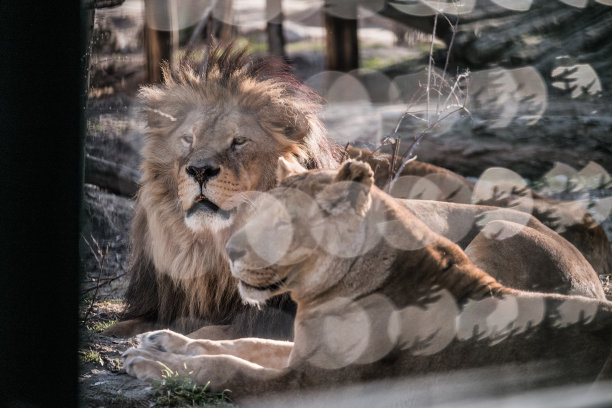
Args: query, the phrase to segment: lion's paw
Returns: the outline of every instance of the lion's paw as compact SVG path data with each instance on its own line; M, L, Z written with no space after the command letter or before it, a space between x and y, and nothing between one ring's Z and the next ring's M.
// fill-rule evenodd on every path
M180 334L167 330L159 330L157 331L149 332L142 335L140 342L140 347L145 349L156 350L179 354L183 354L187 345L190 341L190 339Z

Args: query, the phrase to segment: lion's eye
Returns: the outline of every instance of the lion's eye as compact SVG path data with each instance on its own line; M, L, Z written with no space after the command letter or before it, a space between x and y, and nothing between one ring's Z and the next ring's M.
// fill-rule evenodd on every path
M193 137L188 135L183 135L180 139L183 145L184 145L187 147L191 147L191 146L193 142Z
M245 137L235 137L232 141L231 146L232 150L236 148L235 147L242 145L243 145L249 140Z

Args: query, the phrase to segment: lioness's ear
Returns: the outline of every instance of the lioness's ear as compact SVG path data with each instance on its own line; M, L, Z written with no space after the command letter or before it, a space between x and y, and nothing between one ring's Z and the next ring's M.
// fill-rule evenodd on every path
M336 182L341 181L350 181L363 184L368 190L372 186L374 179L374 174L369 164L365 162L354 160L348 160L343 163L339 169L335 179Z
M329 185L320 193L316 197L318 203L324 210L331 214L341 214L351 208L359 215L365 215L371 204L370 190L373 183L373 173L370 167L367 163L353 160L350 160L342 164L335 177L333 183Z
M289 159L283 157L279 157L278 164L276 172L277 182L279 183L286 178L294 174L298 174L307 171L292 155Z

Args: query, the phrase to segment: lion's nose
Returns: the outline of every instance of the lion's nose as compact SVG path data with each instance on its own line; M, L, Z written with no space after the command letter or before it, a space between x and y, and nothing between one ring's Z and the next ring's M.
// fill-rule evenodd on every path
M202 185L219 174L220 170L219 166L208 165L200 166L191 165L191 166L186 167L187 174L194 178L198 183Z

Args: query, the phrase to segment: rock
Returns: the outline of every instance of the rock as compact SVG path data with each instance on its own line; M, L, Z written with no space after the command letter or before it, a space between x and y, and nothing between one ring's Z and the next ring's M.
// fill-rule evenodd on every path
M110 192L127 197L133 197L137 190L140 176L139 165L141 160L139 152L142 147L143 141L142 131L143 124L138 121L138 115L135 109L119 114L102 114L90 118L87 125L88 129L85 142L85 182L102 188Z
M121 296L125 288L127 281L126 273L129 260L129 233L130 225L133 214L133 200L115 195L104 191L97 187L88 184L84 186L81 255L85 277L82 290L91 292L92 288L99 284L98 296L103 297L110 294L114 297ZM104 260L101 271L98 261L104 255Z
M448 45L453 42L451 53L451 72L458 68L482 69L494 65L506 67L534 66L550 84L553 80L553 71L560 67L574 67L580 64L589 65L597 74L603 90L610 89L612 82L612 61L608 57L612 51L612 43L608 40L612 34L612 7L596 2L587 2L582 8L568 5L560 1L534 0L526 10L511 10L487 1L480 1L471 12L458 16L448 13L444 18L438 18L435 35ZM380 14L428 34L432 34L434 23L433 10L427 15L411 13L409 9L403 9L399 2L387 1ZM443 65L446 58L446 49L433 56L438 65ZM453 40L451 25L458 21L457 31ZM372 7L371 3L364 2L365 7Z

